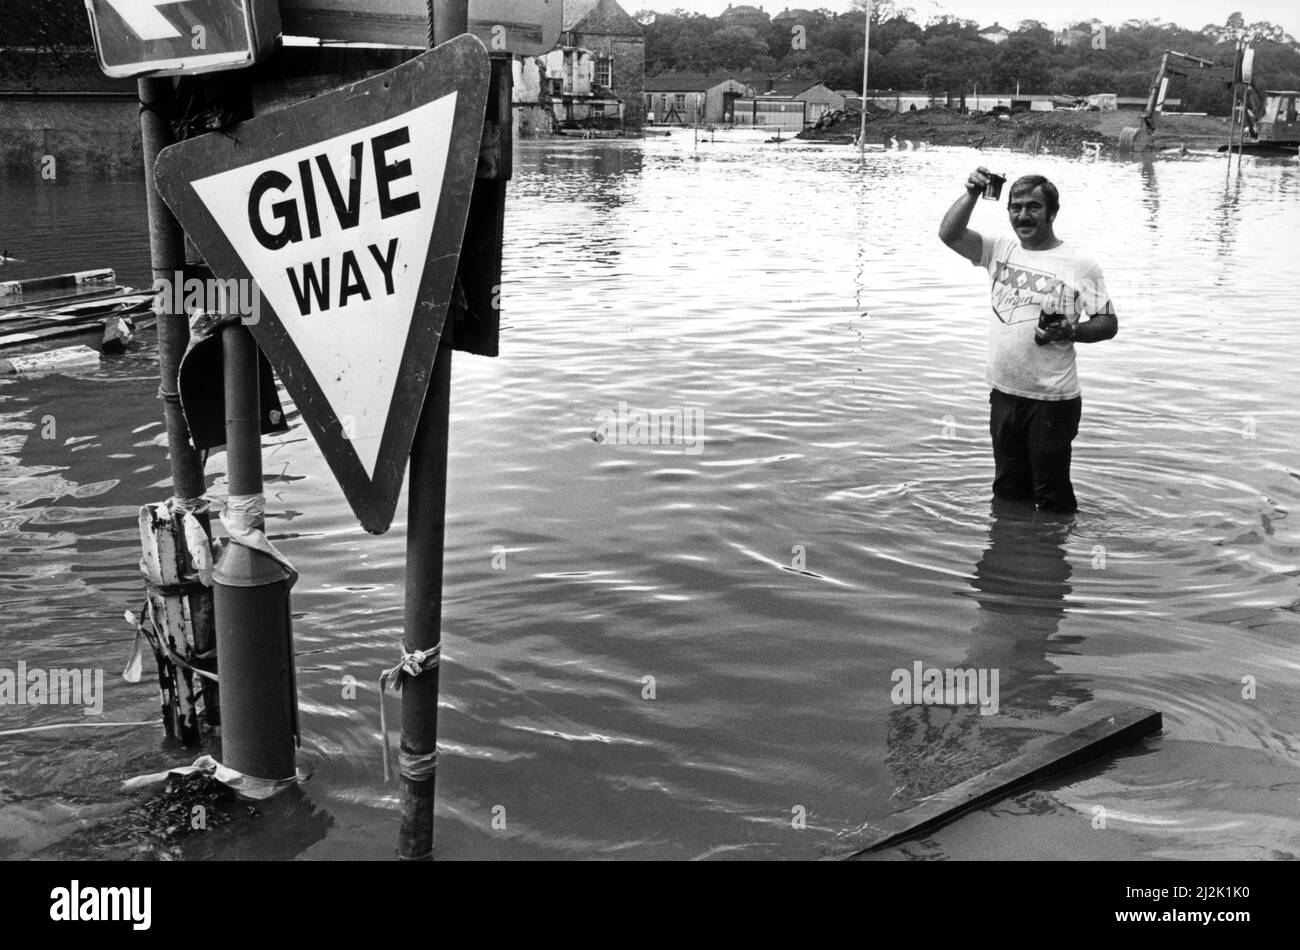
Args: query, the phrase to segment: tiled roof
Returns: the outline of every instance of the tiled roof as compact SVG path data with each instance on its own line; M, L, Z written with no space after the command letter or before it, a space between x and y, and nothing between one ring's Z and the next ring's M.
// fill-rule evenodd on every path
M710 74L687 72L669 72L654 76L647 76L644 81L644 89L648 92L704 92L734 77L722 72Z
M581 21L597 7L599 0L563 0L563 30L567 32L575 29Z
M615 0L563 0L563 10L562 25L565 32L575 31L595 34L618 35L642 35L643 27Z

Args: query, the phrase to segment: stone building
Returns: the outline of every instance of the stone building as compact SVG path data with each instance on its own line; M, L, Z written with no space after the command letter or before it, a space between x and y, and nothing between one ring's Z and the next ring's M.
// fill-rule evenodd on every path
M719 14L718 19L725 25L735 25L751 27L762 33L766 31L772 22L771 18L762 8L749 5L735 5L729 4L726 10Z
M625 11L616 0L566 0L564 6L562 46L591 51L594 58L594 90L599 96L609 93L622 104L624 126L630 129L640 128L644 122L645 39L642 26Z

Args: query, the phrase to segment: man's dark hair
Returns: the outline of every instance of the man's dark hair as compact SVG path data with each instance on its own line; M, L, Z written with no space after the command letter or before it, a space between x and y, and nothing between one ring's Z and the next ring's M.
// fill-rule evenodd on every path
M1011 186L1008 198L1009 202L1019 193L1031 192L1037 187L1041 187L1044 195L1049 216L1055 216L1059 210L1059 192L1055 185L1045 177L1040 175L1026 175L1016 180Z

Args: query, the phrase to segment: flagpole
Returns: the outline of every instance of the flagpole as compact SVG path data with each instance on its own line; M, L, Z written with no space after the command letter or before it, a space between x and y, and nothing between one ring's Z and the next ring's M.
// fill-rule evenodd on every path
M871 0L866 0L865 8L866 20L864 51L863 84L863 89L861 107L861 123L859 141L861 159L865 163L865 139L867 116L868 74L871 7Z

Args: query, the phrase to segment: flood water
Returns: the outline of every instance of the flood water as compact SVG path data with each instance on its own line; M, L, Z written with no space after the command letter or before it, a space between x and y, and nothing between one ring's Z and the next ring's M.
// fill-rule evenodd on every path
M1069 710L1093 698L1160 709L1165 733L1128 754L1009 799L894 853L902 857L1259 858L1300 856L1300 649L1300 382L1293 284L1300 237L1300 164L1247 159L1239 179L1214 157L1123 164L946 149L870 153L725 135L694 150L690 132L633 143L522 143L510 194L501 358L456 357L453 376L436 850L442 858L810 858L850 851L856 829L1004 760ZM157 687L118 679L133 634L121 615L141 602L137 509L170 494L153 350L149 347L90 371L0 380L0 667L106 669L103 722L154 719ZM293 600L305 784L268 819L191 837L185 856L391 858L398 824L397 785L382 785L375 679L399 657L405 524L378 539L361 531L303 424L290 432L265 444L270 536L302 573ZM1078 350L1085 405L1073 471L1082 509L1072 522L991 507L985 383L987 279L936 240L939 219L974 166L1053 177L1063 197L1057 232L1101 260L1120 319L1117 339ZM194 760L150 726L70 729L0 736L0 856L125 855L128 844L99 845L96 828L134 803L121 780ZM147 244L140 182L0 182L0 244L28 263L0 268L0 279L112 265L126 284L147 285ZM892 671L914 665L999 670L1000 713L891 703ZM703 442L646 446L592 435L620 405L699 418ZM85 719L77 707L3 706L0 731ZM1000 233L1006 215L982 201L971 226ZM224 453L211 455L212 497L224 497Z

